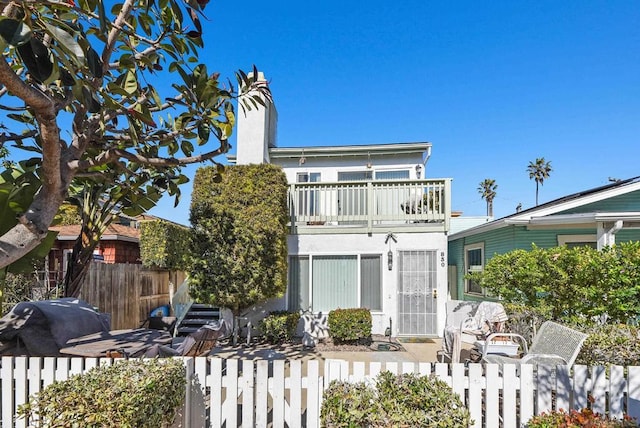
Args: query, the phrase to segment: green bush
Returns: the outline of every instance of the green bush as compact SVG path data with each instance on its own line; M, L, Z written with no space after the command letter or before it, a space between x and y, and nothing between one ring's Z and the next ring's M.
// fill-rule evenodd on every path
M468 427L471 422L469 413L459 398L446 383L433 376L419 376L415 374L395 375L389 372L382 372L377 377L373 386L363 382L353 383L334 381L324 393L321 411L321 425L326 428L349 427L369 427L373 428L390 427L430 427L457 428Z
M570 324L589 325L605 319L609 322L623 323L640 318L640 242L628 242L605 248L601 252L589 247L561 247L542 249L534 246L531 251L517 250L494 256L490 259L482 273L473 275L474 279L494 295L499 295L506 302L525 305L547 315L551 319Z
M184 400L185 388L185 375L183 363L179 359L124 360L111 366L100 366L85 373L73 376L67 380L51 384L34 397L25 405L20 407L18 412L21 417L37 417L37 421L30 421L37 427L57 428L68 427L84 427L155 428L170 425Z
M367 344L371 343L372 318L370 310L362 308L353 308L351 309L337 309L329 312L328 319L329 333L334 342L339 343L354 343Z
M611 420L604 416L585 408L579 411L575 410L568 411L561 410L548 413L543 413L531 419L526 426L528 428L579 428L583 427L596 428L633 428L638 426L636 421L626 416L621 420Z
M602 365L606 366L610 365L633 366L640 365L640 330L637 326L625 325L603 325L592 327L585 331L590 334L582 346L581 351L575 363L593 366L598 365Z
M148 267L155 267L176 270L186 270L186 258L189 253L189 246L190 232L189 228L161 220L155 220L142 222L140 226L140 252L143 266Z
M277 311L271 313L266 317L260 321L259 328L267 342L274 344L278 344L291 341L295 334L298 323L300 318L300 314L296 312Z
M199 168L195 176L190 213L192 227L190 277L190 295L197 301L231 309L236 316L245 309L270 298L283 296L286 289L287 271L287 239L289 215L287 204L288 186L286 176L279 166L268 164L254 165L238 165L225 168L222 174L214 167Z

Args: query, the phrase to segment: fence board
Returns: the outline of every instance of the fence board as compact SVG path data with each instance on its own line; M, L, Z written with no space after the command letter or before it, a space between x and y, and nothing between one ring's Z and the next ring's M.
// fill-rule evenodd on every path
M269 362L265 360L261 360L257 362L256 379L256 401L255 405L256 409L255 412L256 428L266 428L268 421L268 371L269 367L268 366Z
M482 399L484 387L482 373L482 365L474 363L469 364L468 373L469 373L468 382L467 407L474 422L473 427L482 427L483 420L482 416L483 412L482 405Z
M185 376L193 387L186 391L184 426L234 427L238 426L249 427L297 428L301 427L318 428L322 392L330 379L359 381L373 378L380 369L380 364L357 362L350 366L341 361L329 361L325 367L327 377L321 377L319 361L266 361L208 358L185 358ZM576 366L571 373L564 367L535 369L531 365L523 365L518 375L515 365L506 365L499 371L497 366L472 364L467 368L461 364L450 365L438 363L433 367L437 377L452 385L460 395L475 421L474 427L493 427L513 428L524 425L532 416L546 410L579 408L590 394L594 397L594 410L620 418L625 412L634 417L640 416L640 367L592 367ZM112 359L101 359L17 357L3 357L0 361L0 422L2 427L20 427L33 426L35 421L15 420L18 405L27 402L28 398L56 380L66 379L75 373L83 373L100 364L114 364ZM429 362L418 364L391 364L387 367L400 373L419 371L430 375L432 366ZM553 391L556 401L548 399ZM210 400L204 404L203 398L208 395Z
M534 389L535 391L533 366L531 365L525 364L520 366L520 423L522 424L528 421L534 414Z
M485 394L485 425L491 427L499 427L499 394L502 381L499 377L498 365L487 365L485 368L486 383Z
M624 368L620 366L610 366L609 401L610 399L609 414L613 417L619 419L623 418L624 411L625 391Z
M502 410L503 428L515 428L519 425L517 419L517 392L519 389L519 379L516 375L516 366L512 364L505 364L502 369Z
M254 424L254 396L255 392L254 383L254 365L252 360L244 360L242 363L242 387L243 391L242 396L242 426L245 428L252 428Z
M592 385L591 396L593 401L592 404L592 408L596 413L605 414L606 410L606 402L607 398L606 395L608 380L606 374L606 368L601 366L592 367Z
M289 399L289 415L287 416L288 428L301 428L302 424L301 421L301 417L297 416L303 414L302 407L302 362L299 360L292 360L290 363L290 376Z
M172 272L164 270L148 269L139 264L113 264L92 262L80 292L80 298L99 308L103 312L111 314L111 329L118 329L137 328L145 321L152 310L160 306L169 304L172 292L184 280L185 274L181 272Z

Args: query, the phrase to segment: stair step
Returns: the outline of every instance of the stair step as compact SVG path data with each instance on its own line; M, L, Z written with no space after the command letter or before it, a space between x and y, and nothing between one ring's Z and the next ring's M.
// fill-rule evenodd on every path
M198 330L198 327L189 327L183 326L179 328L178 327L177 334L180 335L187 335L194 332Z
M182 320L181 325L189 324L190 325L202 325L207 324L213 321L217 321L217 317L216 319L196 318L186 318Z
M191 306L191 308L200 309L208 309L212 310L219 311L219 308L211 305L201 304L197 303L193 303Z
M219 316L219 312L205 311L190 311L192 310L188 311L185 317L201 316L210 317L214 317L218 318Z

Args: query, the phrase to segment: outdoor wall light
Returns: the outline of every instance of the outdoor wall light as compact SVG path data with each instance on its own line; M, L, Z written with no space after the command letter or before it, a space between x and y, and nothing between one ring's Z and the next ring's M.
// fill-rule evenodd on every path
M422 165L421 164L417 164L415 167L416 174L416 178L419 179L421 178Z
M390 270L390 272L393 268L393 253L390 249L387 254L388 260L388 270Z

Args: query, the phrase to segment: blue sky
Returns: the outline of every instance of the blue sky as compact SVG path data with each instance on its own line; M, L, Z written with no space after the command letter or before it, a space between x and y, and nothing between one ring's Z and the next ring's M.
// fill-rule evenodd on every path
M468 215L485 215L486 206L476 188L485 177L495 179L498 185L493 214L499 217L513 213L519 202L527 209L535 204L535 184L525 171L529 162L540 156L551 162L553 171L540 190L540 202L608 183L608 177L625 178L640 175L640 5L637 1L454 1L409 0L393 2L375 1L272 2L213 0L206 7L205 48L201 60L230 78L236 69L250 70L255 63L269 78L279 116L278 146L332 145L430 141L434 149L426 170L427 178L453 177L452 208ZM183 197L177 210L167 197L151 213L188 225L190 184L183 189Z

